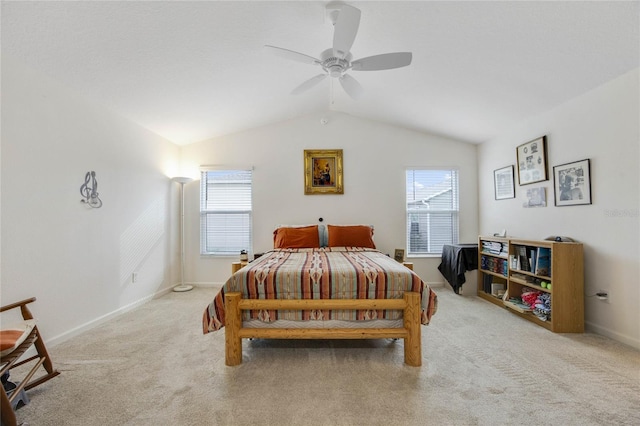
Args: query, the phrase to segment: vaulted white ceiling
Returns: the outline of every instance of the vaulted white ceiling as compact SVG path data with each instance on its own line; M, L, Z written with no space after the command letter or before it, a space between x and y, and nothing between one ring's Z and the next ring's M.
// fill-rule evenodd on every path
M327 79L303 95L290 95L291 89L320 72L319 68L268 54L262 48L266 43L317 57L332 44L333 28L325 13L328 2L214 1L2 2L2 51L84 95L176 143L186 144L319 111L337 111L475 143L486 141L513 124L565 102L639 66L639 1L623 2L419 1L347 2L361 10L361 23L352 51L354 58L396 51L413 51L413 62L409 67L377 72L350 72L366 90L362 99L355 101L348 97L334 79Z

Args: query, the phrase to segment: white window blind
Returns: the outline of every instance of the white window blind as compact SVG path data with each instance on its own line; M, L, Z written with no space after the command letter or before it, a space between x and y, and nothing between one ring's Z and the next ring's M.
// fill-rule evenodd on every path
M252 245L252 170L208 170L201 172L201 200L200 204L201 228L201 254L218 255L239 255L241 250L251 251Z
M406 170L407 251L407 255L424 255L441 254L443 245L450 244L457 244L459 232L458 219L459 215L458 176L457 170L413 169Z

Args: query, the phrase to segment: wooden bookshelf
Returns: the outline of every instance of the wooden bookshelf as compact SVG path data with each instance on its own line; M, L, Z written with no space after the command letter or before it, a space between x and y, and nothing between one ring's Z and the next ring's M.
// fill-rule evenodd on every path
M485 287L487 280L491 283L502 284L507 288L508 270L508 250L509 242L507 238L492 237L491 239L480 237L478 247L478 269L479 273L478 282L478 295L484 299L499 306L504 306L502 297L491 294L491 287ZM493 248L486 248L489 243ZM497 246L501 249L496 250Z
M504 307L519 316L553 332L568 333L584 333L584 270L583 247L581 243L569 242L542 241L484 236L480 236L478 247L478 296L496 305ZM540 292L550 298L550 316L538 315L509 299L521 297L523 290ZM503 284L506 290L502 298L491 295L491 284Z

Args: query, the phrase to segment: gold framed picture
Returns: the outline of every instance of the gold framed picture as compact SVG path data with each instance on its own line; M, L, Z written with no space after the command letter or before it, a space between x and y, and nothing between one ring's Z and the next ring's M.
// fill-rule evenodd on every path
M317 194L344 194L343 179L343 149L336 149L334 150L304 150L304 183L306 195Z

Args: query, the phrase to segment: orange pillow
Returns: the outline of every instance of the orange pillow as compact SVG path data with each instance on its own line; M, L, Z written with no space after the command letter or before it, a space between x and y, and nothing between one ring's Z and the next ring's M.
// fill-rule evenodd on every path
M312 226L296 227L283 227L279 228L274 231L274 248L320 248L318 226L316 225L310 225Z
M0 330L0 356L4 356L9 354L15 350L29 335L35 326L35 320L26 320L20 324L4 330Z
M369 226L363 225L340 226L328 225L328 247L353 247L376 248L373 239L373 228Z

